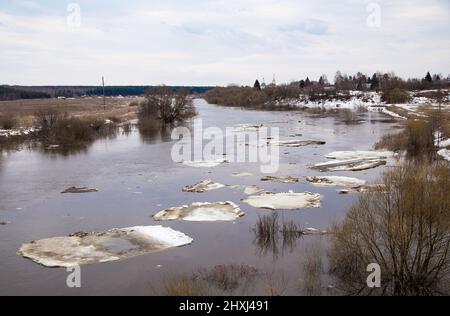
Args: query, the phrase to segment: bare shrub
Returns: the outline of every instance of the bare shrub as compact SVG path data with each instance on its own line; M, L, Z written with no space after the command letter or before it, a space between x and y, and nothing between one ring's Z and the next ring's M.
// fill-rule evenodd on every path
M381 141L376 144L375 148L379 149L382 148L386 148L393 151L406 151L410 158L425 158L423 157L431 158L435 156L436 152L435 147L434 134L436 130L432 123L430 121L422 120L408 120L403 131L397 134L384 136Z
M343 222L335 227L331 238L332 248L330 255L331 272L338 278L340 289L350 294L403 295L429 295L449 293L448 285L450 269L450 196L447 191L450 186L450 170L448 164L423 165L409 164L386 173L383 178L384 188L361 194L359 200L352 208ZM382 287L378 289L368 289L366 282L367 276L366 267L373 262L379 264L382 272Z
M411 97L408 91L403 89L397 88L392 88L394 89L389 89L383 90L382 95L382 101L387 103L390 104L402 104L411 101Z
M84 117L86 118L71 117L66 114L62 114L56 111L42 111L35 114L36 125L40 128L39 137L45 146L50 145L58 145L61 149L84 147L99 138L116 136L117 126L114 122L108 123L101 119Z

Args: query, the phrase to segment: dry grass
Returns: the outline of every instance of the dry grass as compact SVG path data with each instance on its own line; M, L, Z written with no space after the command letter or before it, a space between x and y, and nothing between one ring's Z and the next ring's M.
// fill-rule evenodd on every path
M208 290L203 282L199 278L196 274L189 277L185 276L177 277L173 277L164 281L163 284L163 289L161 294L165 296L182 296L180 297L204 296L208 295Z
M129 107L130 102L136 101L136 99L128 98L106 98L106 110L104 110L102 98L80 98L76 99L51 99L29 100L4 101L0 102L0 116L14 115L17 119L19 125L25 127L32 127L35 113L41 111L57 111L63 113L68 113L72 116L81 117L91 116L100 119L108 119L108 117L117 117L123 120L136 118L137 109L134 107Z
M15 115L11 113L8 113L0 115L0 129L7 130L11 130L17 127L17 120Z
M167 296L200 296L223 295L234 295L238 292L242 294L246 293L248 286L254 282L258 272L256 268L246 265L219 265L209 269L200 269L189 276L179 276L167 278L163 281L163 286L162 293L157 293Z
M302 289L305 295L312 296L318 296L323 294L322 277L324 272L324 268L321 251L319 245L313 245L305 251L305 256L303 261L302 270Z

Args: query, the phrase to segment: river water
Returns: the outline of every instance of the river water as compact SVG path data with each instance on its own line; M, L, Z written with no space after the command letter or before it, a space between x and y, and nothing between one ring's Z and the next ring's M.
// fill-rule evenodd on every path
M279 184L259 181L262 176L259 164L249 163L231 163L208 169L187 167L172 161L171 152L174 142L160 139L144 139L136 130L130 134L97 141L85 151L68 156L52 155L31 148L16 152L3 153L0 159L0 221L11 223L0 227L0 295L159 295L166 278L192 273L200 268L209 268L223 264L244 264L256 267L265 276L246 294L267 294L264 280L270 279L283 288L283 294L303 294L301 288L302 263L309 248L318 246L324 257L327 247L326 236L307 236L285 249L280 245L278 252L258 247L252 229L260 216L271 215L271 211L256 209L242 203L243 190L227 188L202 194L182 193L182 187L207 179L230 185L257 185L266 190L276 192L294 191L319 193L323 195L322 208L294 211L278 211L283 220L294 220L299 226L326 229L335 221L341 220L351 205L358 198L355 194L339 195L334 188L315 188L303 178L296 184ZM301 140L326 140L326 145L295 148L281 148L279 174L300 177L320 174L308 168L312 164L325 161L324 154L339 150L368 150L384 135L392 131L395 124L383 122L380 113L364 113L366 124L346 125L333 117L315 117L302 112L253 111L211 105L199 99L195 103L205 128L210 126L222 128L248 123L279 127L282 139L291 139L289 135L302 134ZM70 290L66 285L67 273L65 269L48 269L21 257L16 254L22 243L49 237L65 236L74 232L104 231L113 228L154 225L168 226L194 238L193 245L121 261L82 267L82 288ZM234 222L221 223L155 222L151 216L162 209L197 202L212 202L233 201L246 212L246 216ZM363 172L339 172L335 174L375 181L387 167L381 167ZM66 195L59 193L70 186L85 186L99 189L99 193ZM233 172L251 172L254 176L241 178L233 177Z

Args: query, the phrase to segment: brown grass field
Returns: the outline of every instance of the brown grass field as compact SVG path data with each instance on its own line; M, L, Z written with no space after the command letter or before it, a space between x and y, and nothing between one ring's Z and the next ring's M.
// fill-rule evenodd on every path
M80 117L92 117L104 119L113 118L118 118L123 121L133 119L137 116L138 107L129 107L130 103L134 101L140 101L140 99L134 98L106 98L106 110L104 109L103 98L93 97L91 98L63 99L46 99L26 100L4 101L0 101L0 116L13 116L17 120L17 124L22 127L29 127L33 125L34 116L37 112L42 111L55 110L62 113L66 113L71 116Z

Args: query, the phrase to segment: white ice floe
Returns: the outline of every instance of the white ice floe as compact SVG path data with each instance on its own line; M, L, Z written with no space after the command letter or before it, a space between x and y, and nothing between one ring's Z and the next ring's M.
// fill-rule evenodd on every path
M322 172L353 171L361 171L374 168L385 165L387 164L386 160L380 159L351 159L349 160L335 160L328 162L316 164L312 168Z
M307 177L307 181L312 183L313 185L321 187L321 186L328 187L349 187L353 188L365 186L367 182L364 180L359 179L350 177L332 176L316 176L312 177Z
M233 127L233 132L240 132L253 131L257 131L265 125L261 124L238 124Z
M273 142L269 143L275 146L282 146L295 148L298 147L302 147L312 145L324 145L327 143L323 141L303 140L284 140L286 141Z
M143 226L120 229L114 229L99 233L77 233L67 237L60 237L45 239L24 244L20 249L18 254L35 262L43 265L47 267L70 267L82 265L108 262L120 260L155 252L171 248L184 246L192 243L193 239L186 235L173 229L160 226L150 226L144 227Z
M266 209L277 210L294 210L310 208L319 208L321 205L321 194L314 194L309 192L301 193L287 192L289 193L264 193L260 195L251 196L243 200L243 202L248 204L253 207Z
M264 192L264 189L261 188L255 185L251 185L253 186L249 186L245 187L244 193L247 195L252 195Z
M268 182L272 182L288 184L296 183L300 180L298 178L290 177L282 177L270 176L266 176L262 178L261 177L261 181Z
M249 177L253 176L253 174L249 172L244 172L240 173L233 173L232 176L235 177Z
M226 185L220 183L216 183L210 180L205 180L196 184L184 187L182 191L184 192L197 193L203 193L209 191L220 189L226 187Z
M450 161L450 150L444 149L442 149L438 151L438 155L439 155L444 159L448 161Z
M214 203L194 203L191 205L186 205L179 207L170 208L162 211L153 216L155 220L159 221L170 220L179 220L195 222L200 222L229 221L233 221L245 215L245 213L237 205L232 202L218 202Z
M303 230L302 229L302 234L305 235L326 235L328 232L324 230L320 230L315 228L307 228Z
M225 159L218 159L214 160L208 160L188 161L182 161L182 164L189 167L202 168L211 168L216 167L220 165L229 162Z
M394 152L386 151L339 151L337 152L333 152L329 154L328 153L325 157L329 159L345 160L356 159L385 159L397 156Z

